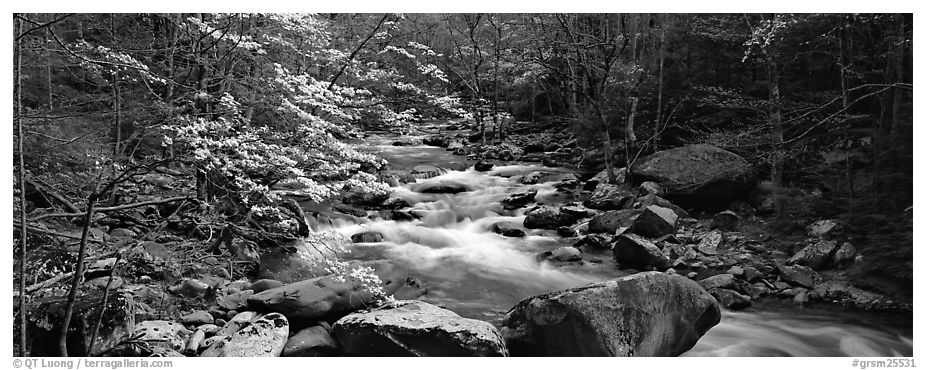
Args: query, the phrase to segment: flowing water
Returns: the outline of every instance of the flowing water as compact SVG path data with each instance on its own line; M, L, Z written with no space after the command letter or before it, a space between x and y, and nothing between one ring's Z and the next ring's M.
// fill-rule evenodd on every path
M585 255L582 264L555 264L537 261L536 254L575 242L559 237L551 230L528 230L525 238L508 238L491 232L492 224L501 221L511 221L519 224L524 220L523 210L504 211L499 202L511 193L537 189L537 203L558 204L563 201L551 182L525 185L518 181L519 176L535 171L566 172L570 170L523 164L500 165L488 172L452 171L437 177L394 188L392 196L405 199L413 205L410 211L420 216L420 220L400 222L383 220L339 221L325 227L347 236L368 229L382 233L385 241L378 243L359 243L352 246L351 257L368 260L386 258L403 263L427 293L418 299L443 306L463 316L499 324L506 311L522 299L532 295L573 287L626 275L633 272L617 270L609 255ZM721 322L709 331L685 356L912 356L912 318L883 317L869 313L847 313L837 309L811 310L790 306L780 307L758 305L744 311L724 312ZM464 160L440 148L425 146L398 147L390 145L387 137L375 136L367 139L368 145L388 160L393 167L406 169L418 164L440 165ZM470 191L454 194L424 194L414 191L430 182L453 182L465 185Z

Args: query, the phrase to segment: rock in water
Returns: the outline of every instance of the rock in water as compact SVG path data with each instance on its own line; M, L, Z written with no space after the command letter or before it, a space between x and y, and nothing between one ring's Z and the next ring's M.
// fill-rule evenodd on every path
M471 187L465 184L453 181L445 180L440 181L432 181L413 184L410 188L414 191L421 193L440 194L455 194L472 190Z
M343 281L330 275L297 282L251 295L247 301L251 309L263 312L278 312L284 315L294 328L302 328L321 319L335 319L355 310L371 304L375 298L369 289L363 289L363 281L347 276ZM390 261L380 260L381 261L364 262L362 266L371 267L382 282L382 289L387 294L392 294L406 283L407 275L406 269Z
M542 206L531 210L527 212L523 223L524 227L531 229L555 229L561 226L569 226L575 223L581 216L572 212L565 212L561 209L558 209L546 206Z
M633 225L634 222L640 213L638 210L617 210L613 211L607 211L596 215L592 217L588 224L588 231L591 233L600 233L615 234L616 231L621 228L628 228Z
M523 237L527 234L523 231L517 223L508 221L501 221L492 225L492 230L494 233L502 235L508 237L517 237L515 238Z
M314 326L301 330L290 338L285 345L281 354L282 357L307 357L330 356L336 355L340 353L337 343L326 329L321 326Z
M413 167L410 173L414 178L419 179L427 179L431 178L447 173L445 169L430 165L418 165Z
M619 236L613 248L613 255L618 263L626 266L640 269L644 269L650 266L660 270L665 270L669 268L671 263L668 257L656 246L644 238L638 235L630 233L626 233Z
M676 231L676 222L678 218L677 214L669 208L661 207L657 205L651 205L646 208L633 223L630 231L639 235L648 237L657 238L667 234L674 234Z
M700 337L720 321L720 310L717 301L696 283L682 276L655 272L644 272L607 281L561 291L537 295L521 301L507 314L502 325L502 331L512 356L676 356L692 348Z
M517 193L511 194L505 199L501 201L502 205L505 210L512 210L516 209L521 208L534 201L538 191L535 189L527 192Z
M628 204L633 202L634 196L632 192L616 185L606 184L602 184L597 186L593 193L583 204L589 208L604 210L615 210L627 208Z
M357 233L353 234L350 238L352 243L377 243L383 241L383 236L381 233L374 231L364 231Z
M289 326L286 317L278 313L270 313L254 320L233 334L213 344L202 353L200 357L279 357L286 343L289 332Z
M739 310L751 306L752 302L750 298L732 290L719 288L714 290L712 294L725 308L733 310Z
M474 169L477 171L483 172L491 170L494 166L494 164L490 162L483 161L479 160L474 166Z
M582 255L580 251L574 247L569 246L558 248L552 251L550 258L551 260L559 262L569 262L582 260Z
M722 210L729 202L744 195L754 180L752 168L746 160L733 153L711 145L698 144L656 152L635 162L630 169L636 181L654 181L664 186L667 192L666 197L685 207Z
M412 301L395 308L374 310L370 312L349 314L333 324L333 334L346 354L361 356L507 356L508 352L500 333L494 326L486 322L461 317L455 313L424 302Z
M803 266L798 265L790 266L779 265L778 268L781 278L786 282L787 282L803 286L812 289L814 286L814 282L817 278L817 274L813 269Z
M713 289L724 288L731 288L735 283L735 278L733 274L719 274L701 280L698 282L704 289L709 291Z

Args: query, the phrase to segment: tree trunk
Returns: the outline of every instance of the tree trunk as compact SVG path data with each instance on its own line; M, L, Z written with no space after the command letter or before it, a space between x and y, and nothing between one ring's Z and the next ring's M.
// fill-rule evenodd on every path
M113 108L114 120L113 122L115 135L114 146L114 157L119 157L121 153L121 148L120 148L122 139L121 130L121 93L119 83L119 73L118 70L113 74Z
M777 56L777 51L774 44L772 43L765 47L764 51L767 61L767 71L769 79L770 99L770 120L774 128L775 150L771 153L772 175L772 181L774 185L773 193L773 197L775 205L776 217L783 217L784 206L781 191L783 185L783 181L781 167L783 158L782 157L783 132L781 112L781 105L779 83L779 74ZM779 16L775 15L776 21Z
M21 75L22 63L22 41L18 36L15 48L16 55L14 75L15 105L15 123L17 134L17 149L19 193L19 202L20 212L19 216L21 241L19 255L20 263L17 270L20 280L18 286L19 292L18 302L19 306L19 324L20 333L19 338L20 344L18 356L23 357L28 356L27 348L25 303L26 299L25 283L26 279L25 272L27 242L28 236L26 218L26 201L23 144L22 105L22 79ZM16 26L16 36L22 35L22 19L17 19Z
M844 112L844 120L843 129L845 156L844 155L847 184L847 191L849 199L849 212L851 217L854 200L854 185L852 169L849 153L850 148L848 114L847 109L849 104L847 86L847 75L848 67L846 63L850 60L847 56L847 48L845 44L846 32L844 25L840 30L839 39L839 54L840 78L842 101L842 109Z
M894 70L894 83L900 83L904 82L904 47L903 41L905 38L905 20L903 15L899 13L898 17L897 28L895 38L895 51L892 55L891 66ZM901 107L904 95L904 90L895 88L892 93L893 97L891 111L892 123L891 127L892 137L892 147L897 151L903 140L904 136L901 131Z
M87 208L84 218L83 228L78 252L78 256L75 268L75 273L70 286L66 307L58 339L59 350L62 357L68 357L67 342L67 337L70 324L74 309L77 293L85 271L85 259L86 255L88 238L93 221L93 217L98 195L95 192L88 197Z
M659 66L657 94L658 95L657 102L656 123L652 140L653 148L654 152L659 150L658 145L659 137L662 125L663 101L664 77L665 43L665 18L669 15L663 15L662 22L660 22L661 33L659 51Z

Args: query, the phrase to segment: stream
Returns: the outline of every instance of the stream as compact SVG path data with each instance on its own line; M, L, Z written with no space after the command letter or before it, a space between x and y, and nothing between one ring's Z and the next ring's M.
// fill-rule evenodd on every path
M491 232L492 224L501 221L523 222L525 209L505 211L499 202L509 194L535 188L538 192L536 199L539 204L557 204L563 201L551 182L525 185L517 181L518 176L536 171L570 173L571 169L543 167L537 164L515 163L498 164L488 172L473 171L472 163L441 148L430 146L391 146L392 136L374 135L363 140L368 148L388 160L392 168L409 169L416 165L427 164L442 167L449 162L463 162L470 166L467 171L454 171L429 179L393 188L393 197L405 199L412 205L410 211L422 217L413 221L372 220L361 224L340 220L318 228L333 230L347 237L357 232L370 230L382 233L385 241L378 243L359 243L352 246L351 257L366 260L387 258L402 263L427 292L420 300L439 305L466 317L487 321L499 325L507 310L528 296L610 279L635 272L618 270L610 255L585 254L582 264L556 264L536 259L536 254L575 243L575 238L562 238L552 230L528 230L525 238L509 238ZM900 317L862 312L849 312L835 308L806 308L759 303L745 310L734 312L724 310L721 322L702 337L696 346L682 356L912 356L912 317ZM424 182L449 181L463 184L473 190L454 194L424 194L413 191Z

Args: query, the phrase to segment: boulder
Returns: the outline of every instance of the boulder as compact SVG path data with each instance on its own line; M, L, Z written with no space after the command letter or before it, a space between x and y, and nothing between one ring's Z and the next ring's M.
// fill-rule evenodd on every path
M697 283L700 285L706 290L711 291L709 290L720 288L730 288L734 286L735 282L735 278L733 274L719 274L701 280Z
M347 354L361 356L443 356L507 356L508 352L500 333L494 326L486 322L461 317L455 313L424 302L416 301L409 301L394 308L380 309L369 312L349 314L336 322L332 328L334 336Z
M626 230L632 226L634 222L641 212L637 210L615 210L600 213L592 217L588 224L588 231L591 233L598 233L615 234L618 229Z
M550 260L558 262L567 262L578 261L582 260L582 256L580 251L576 247L567 246L565 247L560 247L552 251L552 253L549 257Z
M723 307L732 310L738 310L750 307L752 303L752 301L750 297L743 295L733 290L720 288L711 291L712 294Z
M289 332L289 325L286 317L278 313L271 313L259 317L231 335L217 341L201 353L200 357L279 357L286 343Z
M782 280L786 282L795 284L813 289L815 280L817 279L817 275L815 271L808 267L798 265L790 266L779 265L778 268Z
M714 230L707 233L702 236L699 243L696 248L700 252L707 255L714 255L718 254L723 244L723 233L717 230Z
M411 176L417 179L427 179L442 175L448 172L444 169L436 166L425 164L417 165L412 168L410 172Z
M139 323L136 327L132 337L152 345L165 347L177 351L183 351L187 338L192 332L179 323L161 320L151 320Z
M720 309L716 300L693 281L678 275L653 272L644 272L590 285L534 296L523 300L507 313L501 328L512 356L678 356L693 347L700 337L720 321Z
M440 181L431 181L410 185L411 190L421 193L432 194L455 194L473 190L470 186L459 182L447 180Z
M197 298L205 295L210 287L210 285L197 279L185 278L178 284L168 289L171 293L179 295L185 298Z
M422 139L422 143L425 145L443 147L447 147L449 144L449 138L443 135L432 135Z
M632 204L634 197L633 193L618 185L602 184L597 186L594 191L587 200L583 203L586 207L601 210L616 210L626 208Z
M686 210L664 198L652 194L648 194L641 197L638 197L634 207L640 209L642 209L652 205L657 205L661 207L668 208L677 214L680 218L687 218L689 215Z
M570 226L579 220L580 216L572 212L566 212L561 209L546 206L542 206L530 210L526 212L526 216L523 223L524 227L531 229L555 229L561 226Z
M378 243L383 241L383 236L380 232L372 231L364 231L357 233L353 234L350 238L352 243Z
M364 287L364 282L351 276L339 277L329 275L321 277L305 280L257 293L248 298L248 304L250 308L260 312L278 312L283 314L294 328L303 328L321 319L336 319L352 311L372 304L375 298L372 292ZM371 267L382 282L382 290L387 294L392 294L406 283L407 275L406 269L390 261L380 260L381 261L363 262L362 267ZM362 264L354 264L351 269L359 268Z
M678 217L676 213L670 209L656 205L652 205L645 208L641 214L635 219L630 229L631 232L642 236L656 238L669 234L675 234L677 229L676 224Z
M561 226L556 229L557 234L558 236L566 238L573 237L577 236L577 231L571 227L567 226Z
M837 220L827 219L816 221L810 225L807 226L806 231L808 236L824 239L831 239L841 230L842 226Z
M857 254L856 250L852 244L848 242L845 242L834 252L833 257L833 264L837 267L844 267L849 264L853 262Z
M625 266L640 269L644 269L651 266L659 270L667 270L670 266L670 260L659 248L643 237L632 233L624 233L618 237L613 249L613 254L617 263Z
M301 330L287 340L280 357L309 357L332 356L340 354L340 350L337 343L331 335L328 330L321 326L313 326Z
M87 345L91 340L93 327L102 315L99 332L94 342L92 356L113 348L121 342L128 339L136 331L135 314L135 298L127 292L110 292L105 309L101 310L103 306L103 290L97 290L76 297L74 309L67 338L68 356L87 356ZM31 356L60 356L58 345L58 338L67 303L67 296L56 297L36 297L26 303L27 337Z
M479 160L474 166L475 171L483 172L491 170L494 166L494 164L490 162Z
M711 221L711 229L719 229L728 231L732 231L738 228L740 218L738 214L730 210L726 210L721 212L714 215Z
M806 266L816 270L820 269L831 260L831 258L836 252L838 243L836 241L828 240L822 240L818 242L803 248L793 255L788 261L789 264L796 264Z
M665 189L659 184L655 182L651 181L644 181L637 187L642 195L648 195L650 194L655 196L660 197L665 195Z
M521 208L534 201L537 194L537 190L529 190L531 191L511 194L507 197L501 201L502 205L505 210L513 210Z
M583 237L572 246L587 252L592 251L599 251L608 250L611 248L612 236L613 235L597 233L598 234L590 234Z
M255 293L259 293L263 291L271 289L280 287L284 285L283 283L277 280L269 279L261 279L252 283L248 286L246 290L251 290Z
M179 319L181 323L187 325L193 325L197 326L205 324L213 324L214 320L213 316L208 312L204 310L199 310L183 316Z
M635 181L655 181L665 187L667 198L683 206L711 210L722 210L726 205L740 197L745 196L754 181L754 173L748 162L740 156L715 146L704 144L696 144L657 152L636 161L630 169Z
M524 230L517 223L508 221L500 221L492 225L492 230L494 233L502 235L508 237L524 237L526 234Z
M591 178L586 181L584 188L587 190L592 190L596 189L598 185L607 184L608 180L607 169L603 169ZM611 171L615 174L615 184L621 184L625 183L626 173L626 168L615 168Z
M228 292L227 294L216 296L216 304L225 311L236 311L244 309L247 307L247 300L255 292L251 290L242 290L244 291L232 292Z

